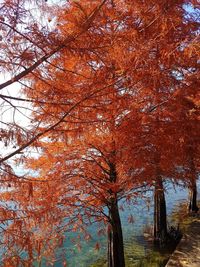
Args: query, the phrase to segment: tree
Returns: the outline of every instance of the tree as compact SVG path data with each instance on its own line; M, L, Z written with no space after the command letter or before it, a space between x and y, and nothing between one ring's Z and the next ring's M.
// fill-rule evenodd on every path
M196 91L196 88L193 84L193 88L192 95L190 91L185 95L179 94L177 101L179 101L180 111L177 115L179 127L178 135L177 135L179 147L179 159L177 163L179 166L179 171L182 176L182 180L184 181L186 185L189 189L189 201L188 210L194 212L198 212L197 197L197 187L196 182L198 178L199 166L198 156L199 154L199 122L198 124L199 108L198 103L196 103L195 99L198 99L198 91ZM194 83L196 79L194 76Z
M147 185L142 178L144 174L136 161L126 164L128 149L129 151L129 139L124 143L120 142L121 135L120 126L116 122L114 127L112 119L101 125L89 126L85 132L81 134L77 141L73 140L68 141L62 140L50 143L46 142L41 144L42 153L38 160L32 160L31 169L39 170L43 177L48 177L49 180L56 179L53 177L60 177L60 198L62 203L65 203L66 207L72 203L65 200L66 196L66 190L71 195L76 198L77 202L73 204L80 210L73 210L81 224L96 221L102 221L106 224L108 233L108 266L125 266L123 246L123 239L119 209L119 202L125 199L129 202L139 196L142 191L146 190Z
M101 120L100 110L104 108L105 96L111 93L110 87L114 86L120 90L124 100L123 104L136 100L133 96L137 95L136 103L132 103L130 109L124 109L119 116L123 116L123 112L129 113L135 105L143 115L143 121L150 112L149 125L145 125L145 132L148 126L149 144L146 157L150 150L153 154L153 162L148 163L153 169L156 187L155 194L155 239L167 234L166 211L162 181L164 177L174 166L170 158L170 152L175 154L172 143L166 154L163 144L170 136L166 129L170 129L177 112L169 113L170 102L180 88L184 88L185 84L178 79L178 72L189 59L182 46L185 45L185 37L192 40L197 24L187 19L182 1L176 1L170 4L156 3L146 4L146 12L142 13L143 7L139 2L133 7L124 2L127 9L121 16L118 12L123 7L118 3L105 5L103 9L105 13L98 13L99 22L91 27L89 31L79 39L79 47L72 45L65 55L60 53L59 58L55 58L53 64L61 68L55 72L51 66L47 70L49 75L47 81L36 81L35 86L40 98L43 97L44 90L50 101L55 98L61 102L64 94L68 101L69 105L73 103L75 99L82 99L89 95L84 104L74 111L67 122L67 127L60 127L51 137L59 140L62 131L71 131L68 138L72 138L70 134L81 136L84 129L83 122L90 124ZM40 113L36 118L48 124L49 121L55 121L55 117L62 113L63 108L49 106L40 108ZM73 22L65 27L70 18L70 14L65 15L61 14L59 20L62 24L61 32L65 33ZM87 14L86 10L87 2L82 7L83 14ZM112 18L107 20L106 13ZM122 36L126 36L125 41L122 41ZM101 37L101 46L98 45ZM141 96L141 104L138 100Z
M36 56L30 59L31 45L17 75L1 86L4 87L23 78L25 82L23 92L26 101L31 102L33 108L31 128L25 131L25 135L20 131L5 132L1 135L7 140L16 132L18 148L7 156L3 157L0 162L4 162L31 145L39 150L39 158L30 165L31 168L40 168L40 174L51 179L56 176L61 183L61 199L65 200L66 195L65 188L72 192L73 198L69 199L69 206L73 207L79 221L88 220L92 216L106 218L111 227L109 238L109 266L124 265L122 232L118 209L118 202L122 197L129 198L136 196L132 192L143 184L155 184L155 239L167 235L166 212L163 183L167 175L171 177L177 172L177 167L184 165L174 148L181 148L181 139L186 133L185 128L176 134L176 118L179 117L177 95L188 94L188 82L191 90L193 82L187 77L179 78L186 70L187 74L197 62L196 53L196 35L197 27L196 18L188 15L184 8L185 4L192 4L188 1L135 1L132 6L129 1L86 1L82 3L75 1L66 4L59 10L54 31L48 32L47 50L42 50L37 43ZM21 60L26 50L19 46ZM109 213L104 215L103 206L107 206ZM79 211L76 201L81 202L81 210ZM115 246L116 240L120 241L120 246ZM95 182L95 196L92 195ZM2 99L10 99L5 94ZM197 72L193 76L195 81ZM18 33L15 27L14 34ZM176 160L174 164L172 158Z

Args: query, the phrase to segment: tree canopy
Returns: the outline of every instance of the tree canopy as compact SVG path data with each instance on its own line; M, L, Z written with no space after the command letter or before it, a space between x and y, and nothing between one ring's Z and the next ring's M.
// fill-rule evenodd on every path
M60 242L63 237L63 232L80 228L87 232L87 226L94 221L102 221L108 228L108 267L124 266L123 238L118 203L123 199L131 203L151 188L160 185L167 179L176 183L182 181L194 191L200 167L199 160L200 104L198 59L199 53L199 18L198 1L193 0L147 1L114 0L76 1L11 1L3 0L0 5L1 78L0 95L2 113L0 135L3 150L0 158L2 202L9 203L1 207L2 220L7 226L2 228L3 238L2 244L6 244L8 252L5 257L5 264L17 266L23 261L32 264L34 260L40 261L42 256L53 255L54 246L58 245L56 241L49 241L54 237ZM25 250L27 258L19 258L15 246L20 250ZM15 172L16 164L26 171L19 175ZM48 247L40 238L47 238ZM37 228L37 222L41 222L41 229ZM158 189L164 193L163 187ZM59 227L64 224L62 231Z

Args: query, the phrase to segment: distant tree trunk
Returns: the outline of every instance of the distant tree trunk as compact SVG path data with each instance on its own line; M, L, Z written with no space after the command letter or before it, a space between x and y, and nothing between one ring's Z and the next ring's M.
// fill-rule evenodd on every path
M123 241L123 237L121 223L118 206L117 201L118 200L111 200L110 206L109 207L110 223L108 231L108 267L125 267L124 250Z
M197 212L199 209L197 205L197 195L196 174L196 170L194 160L194 151L192 146L193 145L189 146L188 152L190 164L190 176L189 197L189 212Z
M197 188L196 181L193 181L191 187L189 189L189 212L197 212L199 209L197 205Z
M167 222L166 207L165 196L163 188L163 182L161 177L157 177L159 178L156 180L154 195L154 239L155 243L160 244L165 242L167 237Z

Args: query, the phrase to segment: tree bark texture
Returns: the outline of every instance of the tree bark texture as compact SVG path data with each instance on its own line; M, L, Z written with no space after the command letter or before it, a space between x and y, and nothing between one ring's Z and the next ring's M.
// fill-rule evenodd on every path
M117 201L118 200L112 200L109 208L110 208L109 212L110 218L110 223L108 231L108 267L125 267L124 251L123 238L121 222Z
M189 211L192 212L197 212L199 209L197 205L197 188L196 181L193 181L191 187L189 189Z
M163 243L166 241L167 235L167 220L166 207L165 196L163 188L163 182L161 177L158 177L156 181L154 195L154 241L159 244Z
M199 209L197 205L197 187L196 183L197 179L197 174L194 159L194 149L192 145L189 145L188 149L188 153L190 170L189 184L190 182L189 189L189 212L197 212Z

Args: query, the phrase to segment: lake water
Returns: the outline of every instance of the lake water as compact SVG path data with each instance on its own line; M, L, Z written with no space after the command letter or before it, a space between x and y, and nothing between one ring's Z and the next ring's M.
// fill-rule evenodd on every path
M144 228L151 228L153 223L153 202L152 200L149 208L144 201L139 200L138 204L127 206L125 210L120 212L122 221L126 259L126 267L142 266L143 267L148 266L155 267L163 265L155 262L155 257L159 258L156 262L160 262L161 255L153 249L148 241L144 237ZM69 240L76 235L67 233L66 237L68 241L65 241L63 245L57 252L58 258L62 251L66 251L67 267L103 267L106 259L106 236L97 236L97 224L89 228L93 238L89 241L82 240L81 244L82 248L79 252L78 247ZM188 195L188 190L181 187L174 187L168 183L166 195L166 200L169 225L177 226L178 220L176 218L173 222L172 215L173 210L178 211L179 207L182 203L187 201ZM131 213L135 219L133 224L128 223L128 217ZM94 248L97 241L101 244L100 250L95 250ZM54 266L57 267L62 267L61 260L58 259ZM164 259L170 255L164 252ZM152 255L154 258L150 266L150 263ZM197 188L200 188L199 183Z
M145 200L138 200L138 202L133 205L126 205L124 211L120 211L123 231L125 252L126 267L163 267L163 261L169 257L169 251L164 250L161 254L153 248L152 243L148 239L146 234L144 237L144 232L149 232L149 229L152 229L153 221L153 194L148 192L148 196L150 200L148 208ZM107 267L106 262L106 253L107 251L106 236L97 234L98 226L94 224L89 228L92 238L87 243L84 238L81 241L81 245L82 249L79 251L76 244L72 242L72 239L77 236L77 233L66 233L66 238L61 247L57 248L56 253L56 262L54 262L52 266L57 267L63 267L63 258L67 259L67 267ZM168 224L171 225L177 226L179 220L177 214L181 214L180 212L182 204L186 202L188 197L188 190L181 187L174 187L167 182L166 200L168 217ZM44 259L41 264L35 262L34 266L47 267ZM133 215L134 219L134 223L128 223L128 216ZM95 244L100 242L100 249L95 251ZM4 249L0 251L0 265L2 264L1 259L1 254L4 253ZM198 182L198 190L200 190L200 182Z

